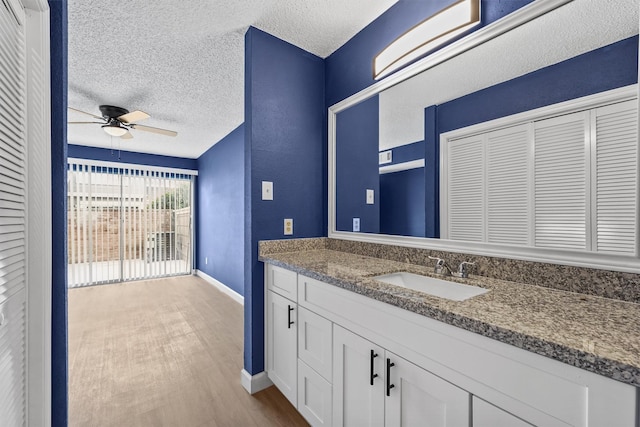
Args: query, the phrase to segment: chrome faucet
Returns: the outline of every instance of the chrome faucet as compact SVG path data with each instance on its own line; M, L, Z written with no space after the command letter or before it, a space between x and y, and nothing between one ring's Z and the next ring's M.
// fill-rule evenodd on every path
M451 274L456 277L465 278L469 277L468 276L468 267L466 266L472 266L476 264L472 262L463 261L459 266L457 272L452 272Z
M436 260L436 263L434 267L434 273L440 275L449 275L453 274L451 269L442 258L434 257L430 256L427 258L434 260Z

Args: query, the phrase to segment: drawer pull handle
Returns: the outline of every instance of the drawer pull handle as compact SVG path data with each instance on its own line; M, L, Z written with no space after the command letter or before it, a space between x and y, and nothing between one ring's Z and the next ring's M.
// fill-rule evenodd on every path
M378 355L374 350L370 350L370 385L373 386L374 384L374 379L379 376L378 375L377 373L374 373L374 358L379 356Z
M395 385L390 383L390 371L391 367L395 366L395 364L391 362L389 358L387 358L386 365L386 383L387 381L386 388L386 396L390 396L390 390L395 387Z
M290 329L292 324L296 323L295 322L291 320L291 313L294 309L295 308L290 305L288 305L288 329Z

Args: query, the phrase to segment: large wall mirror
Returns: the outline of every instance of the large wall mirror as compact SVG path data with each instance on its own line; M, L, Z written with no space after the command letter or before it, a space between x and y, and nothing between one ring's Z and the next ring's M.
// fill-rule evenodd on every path
M574 108L585 110L599 102L634 102L636 144L630 155L636 158L633 181L637 183L637 100L638 48L633 36L638 34L638 3L634 0L619 0L614 5L596 0L537 0L522 9L472 34L331 107L329 113L329 236L339 238L587 266L627 271L640 272L637 245L637 221L633 221L633 234L636 247L631 255L568 249L561 246L541 249L529 245L458 239L440 229L448 220L440 217L443 204L441 193L444 183L441 146L444 136L494 121L499 128L505 117L516 117L531 122L530 111L542 111L539 115L562 115ZM637 199L633 203L637 218Z

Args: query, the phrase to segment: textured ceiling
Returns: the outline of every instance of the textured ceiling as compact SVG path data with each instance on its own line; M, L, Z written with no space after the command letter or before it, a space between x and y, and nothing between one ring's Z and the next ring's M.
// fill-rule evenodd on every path
M503 35L422 73L380 94L380 149L386 149L424 139L424 107L436 105L502 82L632 36L638 34L639 6L638 0L574 0L567 4Z
M116 105L131 110L141 109L152 116L140 124L178 131L178 137L174 138L134 130L132 140L111 139L96 125L68 125L68 143L184 157L196 158L244 121L244 32L252 25L315 54L325 58L386 10L397 0L160 0L69 0L69 106L98 115L100 104ZM91 121L90 117L69 111L69 121Z

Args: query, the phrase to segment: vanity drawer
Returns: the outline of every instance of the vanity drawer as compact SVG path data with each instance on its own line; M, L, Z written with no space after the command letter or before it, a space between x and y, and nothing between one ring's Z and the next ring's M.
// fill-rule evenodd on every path
M286 269L268 264L266 264L267 288L272 291L278 293L278 294L295 302L297 299L297 273Z
M332 322L300 306L298 312L298 357L317 372L328 381L331 382L332 374Z

